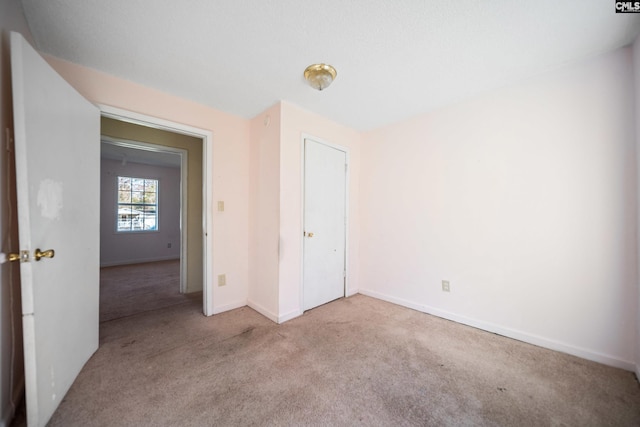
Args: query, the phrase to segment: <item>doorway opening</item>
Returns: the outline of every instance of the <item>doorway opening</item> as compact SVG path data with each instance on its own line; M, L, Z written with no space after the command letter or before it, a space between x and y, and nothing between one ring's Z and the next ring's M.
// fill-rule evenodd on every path
M187 269L189 252L188 229L188 175L189 157L186 149L115 138L103 135L101 139L101 157L100 304L100 322L107 321L198 299L202 302L202 288L187 281ZM114 133L113 126L106 122L106 131Z
M101 157L110 157L111 176L105 177L111 181L110 202L111 217L101 217L101 235L106 232L129 241L141 236L155 242L155 252L145 255L135 249L135 245L128 245L129 253L137 254L131 262L142 262L141 267L149 267L148 262L154 262L154 272L165 269L174 275L179 271L179 292L193 300L194 295L200 295L204 315L213 315L213 310L211 250L212 246L210 196L212 184L211 166L212 136L211 132L106 106L100 106L102 114L101 121L102 146L112 153ZM135 173L121 173L126 178L149 178L158 177L159 203L157 207L143 207L151 210L151 214L140 215L136 206L123 206L124 210L131 210L128 216L124 211L122 223L137 229L132 232L117 234L117 191L115 183L123 166L135 164L140 169L156 167L156 172L134 177ZM111 268L117 264L127 271L127 261L107 259L102 254L107 254L101 237L101 266ZM175 206L167 208L162 201L167 197L162 191L171 186L170 192ZM159 229L139 230L146 228L155 228L155 220ZM105 170L101 173L104 187ZM176 211L172 221L171 209ZM164 280L168 275L161 274L160 278ZM144 215L147 222L139 220ZM169 223L163 221L173 222L173 230Z

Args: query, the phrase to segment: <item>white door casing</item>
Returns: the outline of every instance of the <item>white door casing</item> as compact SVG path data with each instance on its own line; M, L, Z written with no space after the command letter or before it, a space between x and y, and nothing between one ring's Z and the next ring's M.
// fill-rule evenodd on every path
M345 292L346 259L347 163L347 153L338 147L306 138L304 142L304 215L303 258L303 310L307 310L344 296Z
M29 425L38 426L46 424L86 362L98 348L99 260L99 207L100 133L99 110L80 95L48 65L20 34L11 32L11 54L19 237L21 253L29 253L29 262L21 262L21 275L27 420ZM36 249L55 250L54 258L33 259Z

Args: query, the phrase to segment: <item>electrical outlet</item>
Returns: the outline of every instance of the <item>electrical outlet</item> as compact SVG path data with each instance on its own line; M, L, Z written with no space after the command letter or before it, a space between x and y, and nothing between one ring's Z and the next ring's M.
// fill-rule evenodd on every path
M446 292L450 292L450 285L449 281L443 280L442 283L442 291Z
M172 247L172 243L169 242L167 245L167 248L171 248Z
M224 274L220 275L218 275L218 286L221 287L226 285L226 275Z
M225 208L224 205L224 201L218 201L217 204L219 213L220 212L224 212Z

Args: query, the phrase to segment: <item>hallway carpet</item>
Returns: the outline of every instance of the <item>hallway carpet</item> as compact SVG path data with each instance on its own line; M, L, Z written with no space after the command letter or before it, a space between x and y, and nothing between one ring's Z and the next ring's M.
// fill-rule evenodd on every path
M323 305L279 326L247 307L205 318L199 302L190 301L102 323L99 351L88 362L50 422L50 426L322 426L640 426L640 388L633 373L536 347L361 295Z
M126 265L100 268L100 322L107 321L185 302L189 298L201 298L201 293L185 295L180 293L180 260L174 260Z

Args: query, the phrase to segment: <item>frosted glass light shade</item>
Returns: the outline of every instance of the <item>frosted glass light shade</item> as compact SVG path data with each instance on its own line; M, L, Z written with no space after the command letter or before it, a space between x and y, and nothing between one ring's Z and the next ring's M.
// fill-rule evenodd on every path
M330 85L336 77L337 75L335 68L330 65L324 64L313 64L306 68L304 72L304 77L308 82L310 86L320 91L321 91Z

